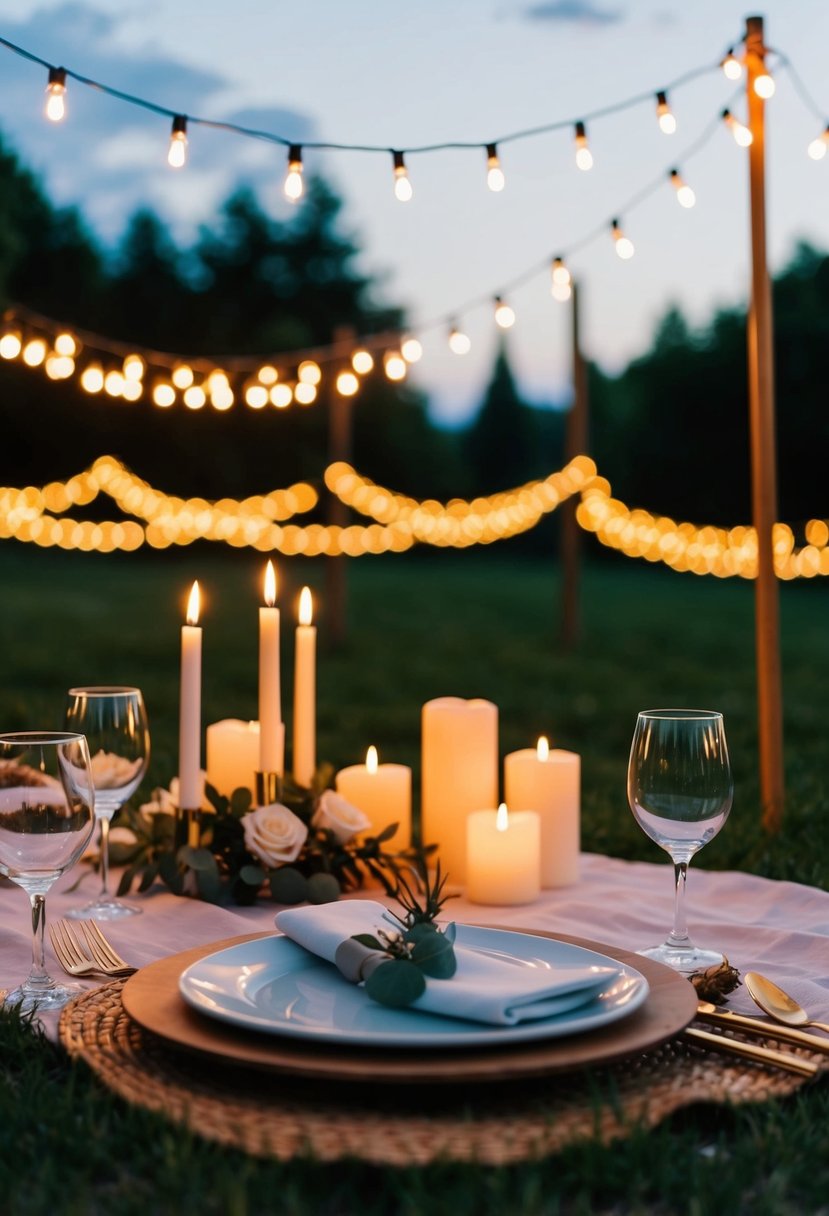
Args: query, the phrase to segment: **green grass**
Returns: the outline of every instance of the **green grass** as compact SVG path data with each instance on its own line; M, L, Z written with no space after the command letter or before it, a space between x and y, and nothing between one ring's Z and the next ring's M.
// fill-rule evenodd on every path
M629 562L588 569L583 590L583 640L569 655L558 647L559 588L554 565L515 559L501 553L367 560L350 565L350 631L346 646L319 658L319 754L339 765L359 759L372 741L386 759L418 764L420 705L437 695L485 696L499 704L502 753L530 743L541 731L583 755L583 831L585 848L653 861L661 856L634 825L624 795L627 752L637 710L662 704L695 704L724 711L737 784L733 816L704 857L706 867L739 868L827 887L829 871L825 673L829 667L829 596L821 583L781 587L788 800L782 833L770 840L760 831L751 586L675 575ZM378 1170L356 1164L262 1163L219 1149L114 1099L88 1074L7 1014L0 1017L0 1195L10 1216L20 1213L278 1213L288 1216L535 1214L642 1212L766 1216L826 1212L829 1187L829 1095L826 1084L791 1101L727 1113L701 1107L610 1150L587 1144L541 1164L503 1170L443 1165L421 1170ZM197 576L205 589L204 721L256 715L256 618L262 562L248 554L201 551L122 559L47 552L0 545L0 728L60 725L65 688L79 682L136 682L145 689L155 748L147 786L167 781L175 769L178 633L189 583ZM324 572L319 565L282 563L283 607L293 603L300 581L310 581L324 602Z

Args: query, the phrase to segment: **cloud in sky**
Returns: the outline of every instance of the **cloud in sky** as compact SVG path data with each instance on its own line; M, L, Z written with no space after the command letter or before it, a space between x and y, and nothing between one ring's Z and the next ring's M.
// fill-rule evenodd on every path
M541 2L525 7L523 15L531 20L576 25L601 27L617 23L624 20L625 15L622 9L608 9L597 6L590 0L550 0L550 2Z
M122 233L126 218L141 205L152 205L171 221L180 237L188 238L200 222L207 221L225 196L242 181L273 200L285 169L285 153L281 147L190 124L187 172L177 173L166 164L170 119L105 95L69 78L67 85L67 118L59 125L43 120L46 70L1 48L0 129L10 145L22 151L24 162L40 176L52 197L62 204L77 203L103 237L111 242ZM170 109L278 134L299 143L314 135L313 121L302 112L280 107L226 111L226 101L232 82L212 69L191 66L156 48L150 51L124 50L118 43L119 19L79 3L68 3L50 11L33 13L16 23L6 19L4 36L49 62L69 68L89 78Z

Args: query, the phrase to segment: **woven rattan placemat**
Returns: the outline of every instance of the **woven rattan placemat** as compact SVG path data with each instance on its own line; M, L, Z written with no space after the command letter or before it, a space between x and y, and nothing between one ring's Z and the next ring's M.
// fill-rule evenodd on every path
M63 1011L60 1024L60 1039L72 1055L83 1059L112 1091L130 1102L162 1114L202 1136L256 1155L289 1159L309 1155L328 1162L349 1156L382 1165L412 1165L443 1159L501 1165L550 1155L577 1141L593 1139L606 1143L629 1134L633 1127L653 1126L676 1110L698 1102L743 1104L791 1094L805 1082L799 1077L687 1045L679 1039L615 1066L517 1084L476 1086L470 1095L396 1085L392 1092L366 1084L320 1082L264 1075L176 1049L142 1028L126 1014L121 1001L122 981L115 981L81 996ZM825 1066L827 1057L810 1057Z

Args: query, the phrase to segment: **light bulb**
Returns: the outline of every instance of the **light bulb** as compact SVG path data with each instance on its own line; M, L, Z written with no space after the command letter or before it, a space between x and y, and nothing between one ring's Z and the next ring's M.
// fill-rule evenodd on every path
M724 73L729 80L736 81L741 78L743 69L741 64L734 54L733 48L729 48L728 52L722 61L721 66Z
M411 364L418 362L421 358L423 353L423 349L420 342L417 338L409 336L404 338L401 344L401 353L406 362Z
M753 135L750 129L734 117L727 108L722 114L722 119L731 131L734 138L738 145L742 147L747 147L751 145L753 141Z
M261 383L270 387L278 381L278 372L277 368L271 365L263 365L258 372L258 378Z
M403 203L412 199L413 190L404 161L404 153L394 150L393 156L394 190L396 198Z
M144 362L140 355L134 354L130 354L124 359L123 366L123 374L126 379L132 381L140 381L144 373Z
M487 159L487 184L490 190L494 192L499 192L503 190L505 185L505 177L501 167L495 143L487 145L486 151Z
M248 385L245 390L245 402L250 408L258 410L263 408L268 404L269 398L269 390L262 384L254 383Z
M40 339L33 339L24 346L22 354L23 360L27 366L34 367L38 366L43 363L46 356L47 347L44 341Z
M184 404L188 409L197 410L203 408L206 402L206 395L202 387L193 384L186 389L183 395Z
M555 257L552 264L551 281L551 293L555 299L563 302L570 298L572 292L571 283L571 275L561 257Z
M7 359L12 359L17 358L22 349L22 341L19 333L15 331L4 333L0 341L0 357Z
M495 320L499 327L503 329L510 329L514 324L516 319L514 311L509 304L505 303L500 297L495 296Z
M466 333L454 326L452 326L450 330L448 341L452 352L459 355L463 355L469 352L471 348L471 341Z
M300 381L296 386L294 393L294 397L297 402L302 405L311 405L316 398L317 394L317 390L314 384L306 381Z
M134 401L139 400L143 392L143 386L140 380L132 380L124 379L122 387L121 394L126 401Z
M808 146L808 155L814 160L819 160L825 157L829 143L829 125L827 125L822 134L811 142Z
M315 385L319 384L321 377L321 370L317 363L311 360L305 360L299 364L297 371L298 379L303 383L311 385Z
M117 397L122 395L125 383L123 375L118 370L111 370L106 375L104 381L104 389L110 396Z
M658 123L661 131L665 134L670 135L676 132L677 127L677 123L674 115L667 101L667 96L665 91L659 91L657 94L657 105L656 110Z
M55 337L54 348L58 355L72 357L77 353L77 342L71 333L65 332L61 332Z
M405 379L407 371L407 367L406 362L400 353L396 351L389 351L384 356L384 370L388 379L394 381L401 381Z
M614 240L616 253L623 260L628 260L634 256L635 248L632 241L624 235L617 220L612 220L611 231Z
M186 161L187 135L187 117L182 115L177 115L173 118L168 153L168 163L172 168L182 168Z
M342 396L349 397L355 395L359 387L359 382L356 375L350 371L341 371L336 378L336 386L337 390Z
M770 99L774 94L776 90L775 82L772 76L764 69L754 79L753 86L755 93L764 100Z
M65 101L66 87L66 68L49 68L48 81L46 90L47 98L45 112L48 119L54 122L59 122L64 119L66 111Z
M695 205L696 199L695 193L684 181L680 174L675 168L670 171L670 180L676 191L677 200L681 206L687 209L691 208Z
M293 392L290 386L286 384L275 384L270 391L270 402L278 409L283 409L290 405L293 399Z
M353 353L351 361L353 369L359 374L367 374L374 368L374 358L368 350L362 349L358 349Z
M584 122L578 121L575 125L576 165L580 170L587 171L591 169L593 165L593 157L587 142L586 128Z
M186 364L179 364L173 370L171 377L172 382L175 387L179 389L185 389L192 385L194 380L194 374L192 368Z
M160 382L154 386L152 397L154 404L160 408L169 408L174 404L176 395L175 390L171 384Z
M227 381L222 382L217 380L212 383L210 389L210 398L211 404L217 411L224 412L232 408L234 404L235 397L232 389Z
M294 202L298 201L302 196L304 187L302 173L303 175L302 148L298 145L291 145L288 154L288 170L284 185L284 192L289 199Z
M102 368L99 364L94 363L88 365L83 371L80 378L81 387L88 393L93 394L100 392L104 386L104 376Z

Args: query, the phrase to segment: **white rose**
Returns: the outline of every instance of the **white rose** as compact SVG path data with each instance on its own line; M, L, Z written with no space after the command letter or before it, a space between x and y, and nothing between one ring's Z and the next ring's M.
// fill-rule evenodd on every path
M95 755L91 757L90 764L95 789L106 789L121 788L129 784L141 770L143 763L142 758L130 761L119 755L99 750Z
M363 811L332 790L326 790L321 796L312 819L313 827L331 830L340 843L346 843L358 833L371 827L371 822Z
M294 861L299 854L308 834L308 828L295 814L282 804L274 803L247 812L242 818L246 848L268 866L277 866Z

